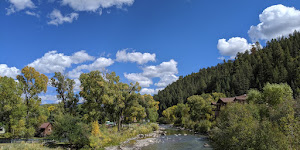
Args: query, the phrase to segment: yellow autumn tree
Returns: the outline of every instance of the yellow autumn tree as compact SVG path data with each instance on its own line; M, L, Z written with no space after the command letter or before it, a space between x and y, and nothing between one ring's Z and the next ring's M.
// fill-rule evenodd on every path
M98 122L97 121L93 121L95 122L92 122L92 128L91 135L89 139L90 139L90 147L94 149L99 149L105 147L110 141L111 143L111 139L107 136L101 133Z
M94 136L100 137L98 136L100 136L100 132L99 125L97 121L94 121L92 124L92 133L90 133Z

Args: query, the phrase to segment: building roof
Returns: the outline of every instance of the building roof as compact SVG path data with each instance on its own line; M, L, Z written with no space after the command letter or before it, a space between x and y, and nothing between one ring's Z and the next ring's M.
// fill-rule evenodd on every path
M235 100L239 100L243 101L247 99L247 95L245 94L243 95L238 96L234 97L237 99Z
M235 97L231 97L229 98L220 98L221 101L225 103L232 102L235 100Z
M232 102L236 100L245 101L247 99L247 95L245 93L244 95L236 96L236 97L222 98L218 99L220 100L224 103Z
M40 127L42 129L43 129L47 128L50 124L48 121L47 123L43 123Z

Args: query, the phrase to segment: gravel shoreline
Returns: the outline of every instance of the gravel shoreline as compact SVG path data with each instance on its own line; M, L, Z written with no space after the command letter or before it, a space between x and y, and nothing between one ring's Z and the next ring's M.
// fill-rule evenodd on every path
M143 135L141 134L133 138L131 138L127 140L126 141L121 143L121 145L117 146L105 147L105 150L139 150L143 147L147 146L151 144L158 143L159 141L159 137L166 134L165 128L161 127L160 126L158 130L148 134ZM129 144L132 140L136 141L133 145Z

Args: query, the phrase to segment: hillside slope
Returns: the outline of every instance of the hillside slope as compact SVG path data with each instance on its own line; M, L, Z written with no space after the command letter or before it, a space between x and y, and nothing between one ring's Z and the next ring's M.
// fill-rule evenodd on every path
M244 53L238 53L234 61L229 60L215 66L206 68L200 69L198 73L193 73L184 77L180 77L177 81L171 84L154 96L155 100L160 101L159 110L160 114L165 109L178 103L185 103L188 96L205 93L219 92L224 93L228 96L232 96L244 94L251 88L256 88L260 90L267 82L272 83L279 83L286 82L291 86L294 92L294 96L299 93L300 79L300 34L299 32L295 32L288 37L278 39L274 39L268 42L265 47L261 49L253 48L251 50Z

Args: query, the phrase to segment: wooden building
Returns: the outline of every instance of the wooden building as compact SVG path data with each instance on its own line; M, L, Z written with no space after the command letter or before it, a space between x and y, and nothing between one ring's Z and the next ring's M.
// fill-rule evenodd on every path
M246 102L247 96L245 93L244 95L242 95L234 97L225 98L221 98L216 102L211 103L211 104L213 107L212 111L216 112L215 113L215 119L218 116L221 109L221 107L225 106L229 103L239 102L240 103L244 103Z
M40 136L43 137L50 135L52 131L52 127L51 123L47 122L48 123L44 123L40 126L39 130L40 128Z

